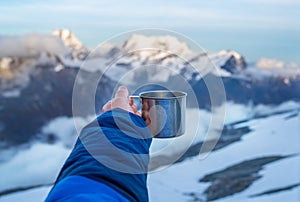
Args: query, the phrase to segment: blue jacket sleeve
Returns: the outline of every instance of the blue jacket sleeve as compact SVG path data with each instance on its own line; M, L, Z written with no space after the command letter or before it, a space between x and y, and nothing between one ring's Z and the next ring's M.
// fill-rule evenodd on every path
M95 181L108 186L119 193L130 201L148 201L147 180L147 175L149 159L149 148L152 140L150 132L143 119L136 115L118 108L107 112L101 115L95 120L86 126L82 131L71 153L60 172L55 184L48 197L55 195L55 188L60 181L70 176L81 176ZM63 188L68 190L68 185Z

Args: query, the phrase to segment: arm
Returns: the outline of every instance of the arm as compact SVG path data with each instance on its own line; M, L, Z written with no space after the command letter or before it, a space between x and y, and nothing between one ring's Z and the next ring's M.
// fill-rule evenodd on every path
M149 149L151 142L151 138L150 133L145 123L141 117L137 115L136 109L132 102L128 100L128 90L121 87L116 94L115 98L106 104L103 108L104 113L95 120L86 126L82 131L73 150L61 170L54 187L48 198L63 190L57 190L56 187L61 187L67 189L66 185L62 186L57 186L71 177L69 176L79 176L84 177L105 185L116 191L130 201L148 201L148 195L146 183L147 177L147 171L149 159Z

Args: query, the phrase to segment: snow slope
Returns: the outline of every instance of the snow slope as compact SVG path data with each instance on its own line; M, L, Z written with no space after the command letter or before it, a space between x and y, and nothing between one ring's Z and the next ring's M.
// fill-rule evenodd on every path
M260 173L263 177L256 181L247 189L234 195L218 200L221 201L250 201L268 201L279 202L288 199L292 202L299 201L300 186L293 189L272 194L249 198L249 196L261 193L268 190L295 184L300 182L300 139L299 135L300 129L300 117L299 112L293 111L252 120L235 125L235 127L249 126L253 131L243 136L241 141L232 144L219 150L213 152L205 159L199 160L198 156L191 157L180 163L175 164L167 168L149 174L148 184L151 201L189 201L193 199L188 193L197 193L197 197L205 202L205 197L202 193L211 184L198 182L204 175L221 170L227 167L241 162L245 160L254 159L260 157L276 155L284 155L297 154L293 156L266 165ZM70 150L65 147L65 137L71 136L71 134L64 134L59 142L49 145L38 142L26 149L21 149L13 156L0 164L0 173L11 173L1 176L0 190L6 190L12 188L36 185L41 184L47 184L53 182L58 172ZM42 201L51 187L45 186L0 197L0 202L9 202L20 201L21 198L25 198L31 201ZM253 117L252 112L249 107L231 104L230 109L235 115L226 119L228 123L243 119L247 119ZM55 126L57 123L57 133L72 133L72 127L69 120L65 118L61 118L51 122L44 129L55 133ZM287 103L285 107L281 105L280 109L292 109L292 106L299 107L297 104ZM61 125L69 126L70 128L62 131ZM264 107L266 113L270 113L270 107ZM163 147L155 144L160 144L154 141L154 147ZM260 106L260 112L262 112L262 106Z
M260 193L269 189L281 187L300 182L300 176L299 172L300 168L300 116L298 112L297 116L287 119L285 118L290 114L282 114L260 119L252 120L242 124L250 126L253 131L245 136L241 141L228 146L223 149L213 152L205 160L200 160L196 157L191 158L181 163L174 165L163 171L149 175L149 186L151 201L187 201L193 199L185 194L193 192L198 193L205 202L205 196L200 194L208 187L209 183L199 183L198 180L202 178L206 174L221 170L227 167L238 163L248 159L254 159L260 157L275 155L284 155L297 154L297 155L268 165L260 172L264 176L254 183L249 188L242 192L218 201L269 201L278 202L287 200L288 198L290 202L295 201L299 201L299 195L300 187L287 191L254 198L249 198L251 195Z
M25 201L36 202L40 202L44 201L44 200L51 189L50 185L45 187L43 187L17 193L9 195L6 196L2 198L0 196L0 201L11 202L15 202L24 201L25 198L27 200Z

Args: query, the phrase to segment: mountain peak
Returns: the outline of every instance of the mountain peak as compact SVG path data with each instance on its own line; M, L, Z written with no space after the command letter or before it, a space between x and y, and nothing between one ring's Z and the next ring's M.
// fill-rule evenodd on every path
M59 30L54 30L52 33L52 35L57 36L59 36L62 40L65 46L71 48L75 49L79 49L83 47L83 45L78 39L70 30L66 29L57 29Z
M57 29L52 32L52 35L60 37L66 48L72 53L72 57L75 58L82 60L85 59L89 52L88 50L83 44L70 30L66 29Z
M188 55L192 53L192 51L185 42L180 41L177 37L168 35L160 36L148 36L137 34L133 34L130 38L126 40L122 46L125 50L135 50L147 48L157 49L157 51L166 51L170 52L174 54L183 55Z
M232 73L241 71L242 70L246 68L247 66L246 62L243 56L237 52L232 50L222 50L215 54L212 54L211 57L214 61L215 64L225 70Z

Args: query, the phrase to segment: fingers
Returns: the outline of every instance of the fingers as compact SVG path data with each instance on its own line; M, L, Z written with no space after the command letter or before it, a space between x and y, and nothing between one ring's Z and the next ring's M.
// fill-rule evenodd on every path
M114 98L106 103L103 107L102 110L104 112L108 111L114 108L122 108L126 110L129 110L126 108L130 108L129 106L128 91L126 87L124 86L120 86L117 91Z
M129 104L130 106L134 105L134 100L131 98L129 98Z
M103 107L102 110L104 112L111 110L114 108L121 108L125 110L133 113L140 116L142 115L138 112L137 107L134 103L133 99L129 98L128 95L129 94L128 89L124 86L120 86L117 91L114 98L106 103Z
M117 91L115 95L115 98L120 97L124 98L128 98L128 89L124 86L120 86Z
M145 101L146 102L143 102L142 108L143 114L142 112L142 117L148 126L150 123L151 123L149 109L150 111L150 108L149 103Z
M138 110L137 106L134 104L134 100L131 98L129 98L129 104L131 107L133 111L136 115L141 116L141 114Z
M132 106L131 104L131 107L133 111L133 112L137 114L138 112L137 106L133 104Z
M103 106L102 111L104 112L108 111L112 109L112 101L111 100L109 101Z

